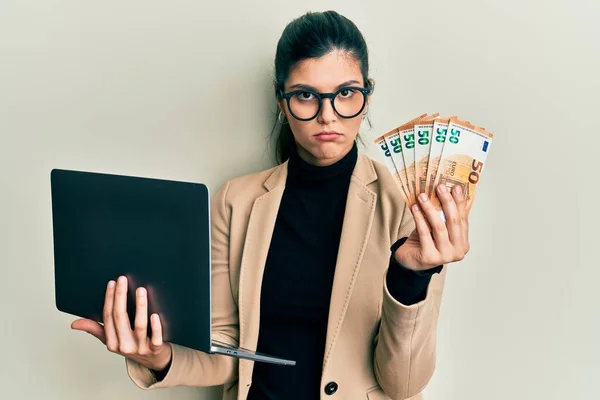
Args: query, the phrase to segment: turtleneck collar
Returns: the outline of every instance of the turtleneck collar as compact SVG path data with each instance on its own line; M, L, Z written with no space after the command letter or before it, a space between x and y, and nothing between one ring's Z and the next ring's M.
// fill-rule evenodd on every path
M311 183L315 184L322 183L328 183L340 179L349 178L352 174L358 158L358 149L355 141L352 148L343 158L328 166L317 166L310 164L301 158L295 145L291 154L288 165L288 181L295 183Z

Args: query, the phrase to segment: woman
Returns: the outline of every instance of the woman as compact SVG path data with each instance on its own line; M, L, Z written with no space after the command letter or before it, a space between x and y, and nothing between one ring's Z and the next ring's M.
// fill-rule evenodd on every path
M106 292L104 326L88 320L74 321L73 328L89 332L106 344L108 350L125 356L128 374L139 387L146 389L183 385L196 386L224 385L224 399L393 399L419 398L434 370L437 321L445 272L442 265L462 259L468 250L467 217L462 193L437 188L448 223L441 221L426 198L409 211L386 167L357 152L356 138L374 86L368 76L368 55L365 41L354 23L334 12L307 14L287 25L278 44L275 62L275 86L282 127L277 145L281 163L275 168L229 180L216 195L212 204L213 326L214 338L224 342L297 361L293 368L198 352L162 341L160 318L151 315L151 337L146 337L147 322L146 290L137 288L135 325L132 331L126 313L127 279L110 282Z

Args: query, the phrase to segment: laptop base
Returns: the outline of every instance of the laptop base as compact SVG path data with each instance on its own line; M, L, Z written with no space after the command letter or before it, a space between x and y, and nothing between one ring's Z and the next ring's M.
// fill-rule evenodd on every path
M212 340L211 353L225 355L261 362L263 362L286 366L292 366L297 365L295 361L267 355L250 350L229 345L225 343L219 342Z

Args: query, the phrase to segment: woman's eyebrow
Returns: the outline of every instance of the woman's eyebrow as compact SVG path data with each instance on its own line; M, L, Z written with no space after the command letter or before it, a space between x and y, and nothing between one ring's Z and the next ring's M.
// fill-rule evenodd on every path
M300 84L295 84L290 86L290 89L303 89L312 91L317 92L317 89L309 85L298 83ZM360 82L356 80L349 80L337 86L335 90L337 90L343 87L353 85L360 85Z

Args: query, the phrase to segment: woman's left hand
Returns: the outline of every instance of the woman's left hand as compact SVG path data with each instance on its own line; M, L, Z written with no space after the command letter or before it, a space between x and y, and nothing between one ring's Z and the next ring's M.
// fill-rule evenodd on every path
M395 255L397 261L406 268L417 271L425 270L453 262L462 260L469 250L468 227L468 213L466 207L466 200L459 186L454 186L451 193L444 184L440 184L437 189L437 195L441 203L444 214L447 222L443 221L440 215L426 195L420 195L418 200L419 206L415 205L411 208L415 222L416 228L409 236L407 240L396 250Z

